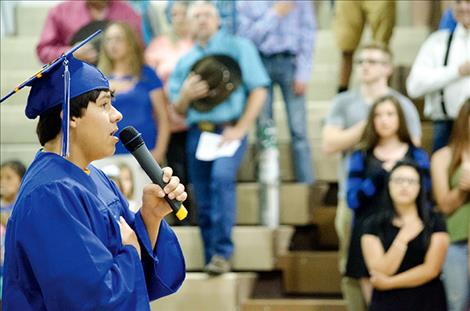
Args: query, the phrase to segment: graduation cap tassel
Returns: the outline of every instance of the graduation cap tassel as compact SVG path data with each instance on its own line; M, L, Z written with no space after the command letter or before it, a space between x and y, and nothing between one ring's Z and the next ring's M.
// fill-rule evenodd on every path
M61 156L65 157L69 157L69 133L70 111L70 74L68 66L68 61L66 57L63 63L65 68L64 69L64 94L63 107L62 112L63 110L62 130L63 134L62 141L62 147Z

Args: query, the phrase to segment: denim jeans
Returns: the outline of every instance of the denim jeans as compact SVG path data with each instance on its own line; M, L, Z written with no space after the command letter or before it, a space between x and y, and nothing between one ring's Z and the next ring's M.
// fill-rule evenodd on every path
M441 121L433 121L433 152L438 150L448 144L452 129L453 125L453 121L451 120L443 120Z
M195 199L198 210L198 221L204 244L204 252L206 265L214 255L219 255L227 259L231 258L233 251L233 242L231 237L232 229L235 223L236 217L236 176L244 155L247 148L247 137L243 138L240 146L232 157L224 157L218 158L213 161L199 161L195 156L198 143L201 132L197 126L193 126L189 129L187 139L188 171L189 179L193 186ZM221 133L224 128L217 128L216 133Z
M460 243L453 243L449 245L448 251L443 269L443 274L442 276L446 292L448 308L449 311L467 311L470 306L470 283L468 271L468 248L467 241Z
M293 166L294 166L296 180L303 183L312 184L315 179L310 146L308 141L305 96L299 96L294 93L293 89L293 85L295 78L295 56L282 54L277 54L273 56L262 56L262 60L272 82L268 90L268 95L267 102L259 116L260 122L264 118L273 119L273 88L274 84L278 84L281 90L287 113L289 129L291 137Z

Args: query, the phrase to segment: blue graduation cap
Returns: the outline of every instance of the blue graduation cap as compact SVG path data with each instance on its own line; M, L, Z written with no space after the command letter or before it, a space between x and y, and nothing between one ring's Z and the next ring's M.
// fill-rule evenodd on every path
M100 89L109 89L109 83L105 76L96 67L74 58L72 54L88 42L101 33L100 29L86 39L76 45L57 59L48 64L44 65L42 69L35 74L6 95L0 99L0 104L27 85L31 87L26 106L25 114L29 119L33 119L50 109L61 104L63 113L62 124L62 130L63 134L61 155L65 157L69 156L69 130L70 108L70 99L93 90Z

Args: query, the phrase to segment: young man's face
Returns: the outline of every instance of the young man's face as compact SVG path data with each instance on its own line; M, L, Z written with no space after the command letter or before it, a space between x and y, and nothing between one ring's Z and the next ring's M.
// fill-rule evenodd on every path
M102 91L95 102L90 102L80 118L74 118L71 122L71 141L80 151L89 162L113 155L115 149L115 145L119 140L116 136L118 128L117 123L122 119L122 115L117 109L113 107L110 92Z
M375 82L381 79L387 79L391 74L391 65L389 60L387 56L383 51L376 49L365 49L360 52L356 60L356 63L358 67L358 73L360 82L366 84Z

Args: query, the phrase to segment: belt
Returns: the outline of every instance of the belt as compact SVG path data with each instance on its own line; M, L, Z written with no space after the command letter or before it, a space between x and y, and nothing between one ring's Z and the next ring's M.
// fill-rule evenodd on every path
M202 121L198 123L197 124L198 129L205 132L214 132L218 129L224 128L226 126L232 126L236 124L238 120L233 120L231 121L224 122L220 123L216 123L207 121Z
M286 58L295 57L296 55L296 54L290 51L284 51L282 52L270 54L267 54L261 53L261 56L265 58L270 58L281 57Z

